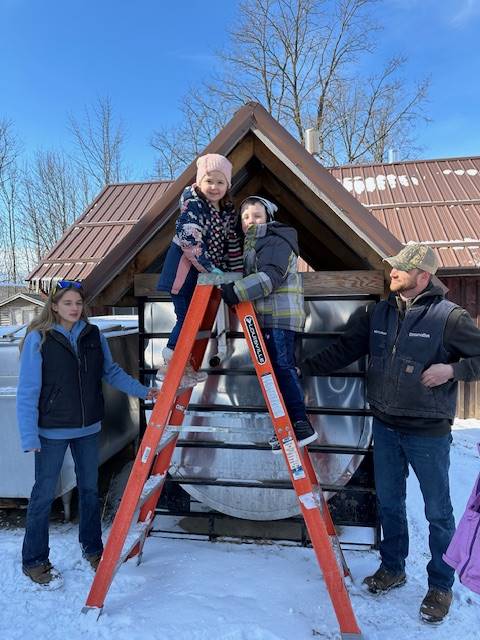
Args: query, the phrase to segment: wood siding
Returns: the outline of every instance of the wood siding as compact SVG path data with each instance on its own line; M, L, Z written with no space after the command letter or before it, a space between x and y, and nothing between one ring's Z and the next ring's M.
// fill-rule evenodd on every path
M480 276L444 277L440 276L441 280L449 289L447 297L468 311L480 328ZM475 382L471 383L460 383L457 414L459 418L480 418L480 382Z

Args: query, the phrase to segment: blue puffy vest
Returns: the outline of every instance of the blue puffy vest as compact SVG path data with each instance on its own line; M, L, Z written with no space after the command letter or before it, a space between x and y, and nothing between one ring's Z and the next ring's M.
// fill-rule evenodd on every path
M386 415L421 417L436 419L453 419L456 412L457 384L453 379L431 389L420 383L421 374L433 363L450 363L450 356L443 344L444 331L448 317L457 305L444 299L426 298L424 305L420 300L407 311L402 322L393 295L389 300L378 303L373 311L370 323L370 354L367 381L367 397L371 406Z

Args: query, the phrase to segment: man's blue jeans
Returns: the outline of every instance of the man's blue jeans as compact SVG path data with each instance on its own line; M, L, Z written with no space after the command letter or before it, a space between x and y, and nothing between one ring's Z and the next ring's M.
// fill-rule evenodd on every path
M388 570L395 573L403 572L409 548L409 541L406 512L406 482L409 464L413 469L419 482L424 501L426 517L429 523L429 543L431 559L427 566L429 586L448 591L452 587L454 580L454 570L443 561L442 556L451 541L455 528L449 489L450 446L452 439L450 434L438 437L431 437L400 433L379 420L374 418L373 425L375 481L383 535L380 551L383 566Z
M79 540L85 555L95 555L102 552L103 548L101 536L101 519L97 485L98 471L99 432L90 436L68 439L49 439L40 437L42 451L35 453L35 482L28 506L26 528L22 552L22 561L24 567L34 567L47 561L49 557L49 517L57 483L67 447L70 446L74 461L79 495Z
M276 377L290 418L292 422L308 419L306 413L303 390L300 384L296 369L295 356L295 344L296 332L289 330L268 328L264 330L264 338L268 352L270 356Z

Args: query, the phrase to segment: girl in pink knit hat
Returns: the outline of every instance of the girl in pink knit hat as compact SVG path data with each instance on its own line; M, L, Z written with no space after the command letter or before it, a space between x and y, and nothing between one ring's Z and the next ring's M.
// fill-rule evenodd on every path
M171 333L167 344L162 353L166 365L157 372L157 380L163 381L168 363L172 357L200 272L222 273L226 271L242 271L242 249L238 231L238 219L229 195L232 173L232 165L226 157L218 154L207 154L198 158L196 182L184 190L180 200L180 214L176 222L176 231L166 256L157 289L170 292L176 315L176 323ZM205 380L206 374L202 372L196 372L189 366L182 382L186 387Z

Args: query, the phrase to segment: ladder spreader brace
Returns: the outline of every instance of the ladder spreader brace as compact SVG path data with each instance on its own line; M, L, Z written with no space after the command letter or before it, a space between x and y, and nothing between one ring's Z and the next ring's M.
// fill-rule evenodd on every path
M160 497L178 438L192 390L179 388L186 365L190 360L195 370L201 365L215 320L221 297L217 285L238 279L239 274L201 274L163 383L157 398L110 532L85 605L81 611L85 613L95 609L100 614L114 575L124 561L137 555L140 564L144 544L153 526L155 508ZM277 382L252 303L240 302L234 309L241 324L266 404L287 465L292 484L298 498L303 517L335 611L343 640L357 640L362 638L345 584L344 577L350 574L338 541L332 519L306 447L300 450Z

